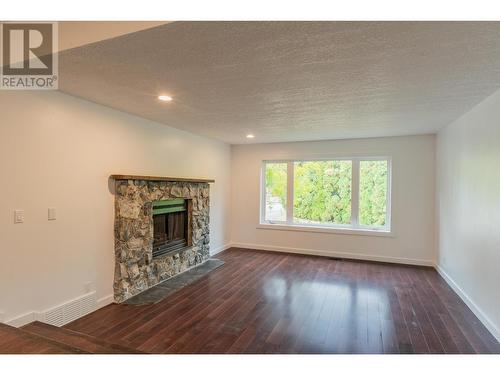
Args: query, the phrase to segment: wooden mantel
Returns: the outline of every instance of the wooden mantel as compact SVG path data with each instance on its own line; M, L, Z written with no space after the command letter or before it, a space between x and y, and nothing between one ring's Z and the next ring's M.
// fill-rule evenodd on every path
M132 180L153 181L157 181L180 182L204 183L215 183L215 179L207 179L185 178L171 177L149 176L127 175L111 175L110 178L117 180Z

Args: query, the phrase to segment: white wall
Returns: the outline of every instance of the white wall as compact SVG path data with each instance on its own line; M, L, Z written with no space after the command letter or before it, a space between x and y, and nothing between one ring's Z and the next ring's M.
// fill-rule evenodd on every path
M105 298L112 294L114 263L114 237L113 233L114 199L109 189L109 174L162 175L180 177L214 178L217 182L211 185L211 250L215 250L227 243L229 238L228 227L230 183L230 147L225 144L181 131L56 92L24 92L0 91L0 308L6 321L28 312L46 309L84 294L84 283L91 282L99 298ZM25 224L13 224L13 209L25 209ZM57 221L47 221L47 207L57 207Z
M456 121L440 131L437 138L437 185L439 225L439 256L438 263L440 270L449 282L496 337L500 340L500 90Z
M312 142L244 145L232 146L231 201L232 218L231 237L232 245L272 250L292 251L323 255L338 255L347 257L399 262L434 265L436 259L435 242L435 135ZM260 172L262 160L285 159L298 159L307 157L352 156L365 155L371 156L384 155L392 156L392 221L393 237L379 237L371 236L270 230L256 228L259 222Z

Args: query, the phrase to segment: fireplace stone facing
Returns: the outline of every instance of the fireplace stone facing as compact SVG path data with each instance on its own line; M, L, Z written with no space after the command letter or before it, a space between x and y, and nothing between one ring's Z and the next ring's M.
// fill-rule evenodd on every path
M195 180L140 176L123 176L114 175L115 185L115 259L114 298L116 302L121 302L169 278L185 271L206 261L209 257L209 183L214 180ZM177 252L168 253L163 256L153 258L153 202L177 198L189 200L190 206L189 218L191 238L191 246L184 248Z

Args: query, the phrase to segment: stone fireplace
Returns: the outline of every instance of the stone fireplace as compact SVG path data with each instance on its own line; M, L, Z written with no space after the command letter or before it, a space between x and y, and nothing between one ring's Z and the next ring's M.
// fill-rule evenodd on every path
M163 177L112 175L115 186L115 262L114 297L116 302L121 302L175 275L185 271L206 261L209 257L209 184L214 180L187 179Z

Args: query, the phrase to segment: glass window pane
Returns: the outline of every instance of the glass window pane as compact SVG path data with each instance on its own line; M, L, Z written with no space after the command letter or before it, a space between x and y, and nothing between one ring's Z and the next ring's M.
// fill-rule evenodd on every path
M359 220L361 225L376 226L386 226L387 191L388 162L384 160L382 161L360 161L360 189L359 193L360 197L359 208Z
M286 221L286 207L287 185L287 163L266 163L265 168L265 221Z
M351 221L351 205L352 161L348 160L337 160L335 161L301 161L295 162L294 169L294 222L305 224L349 224Z

